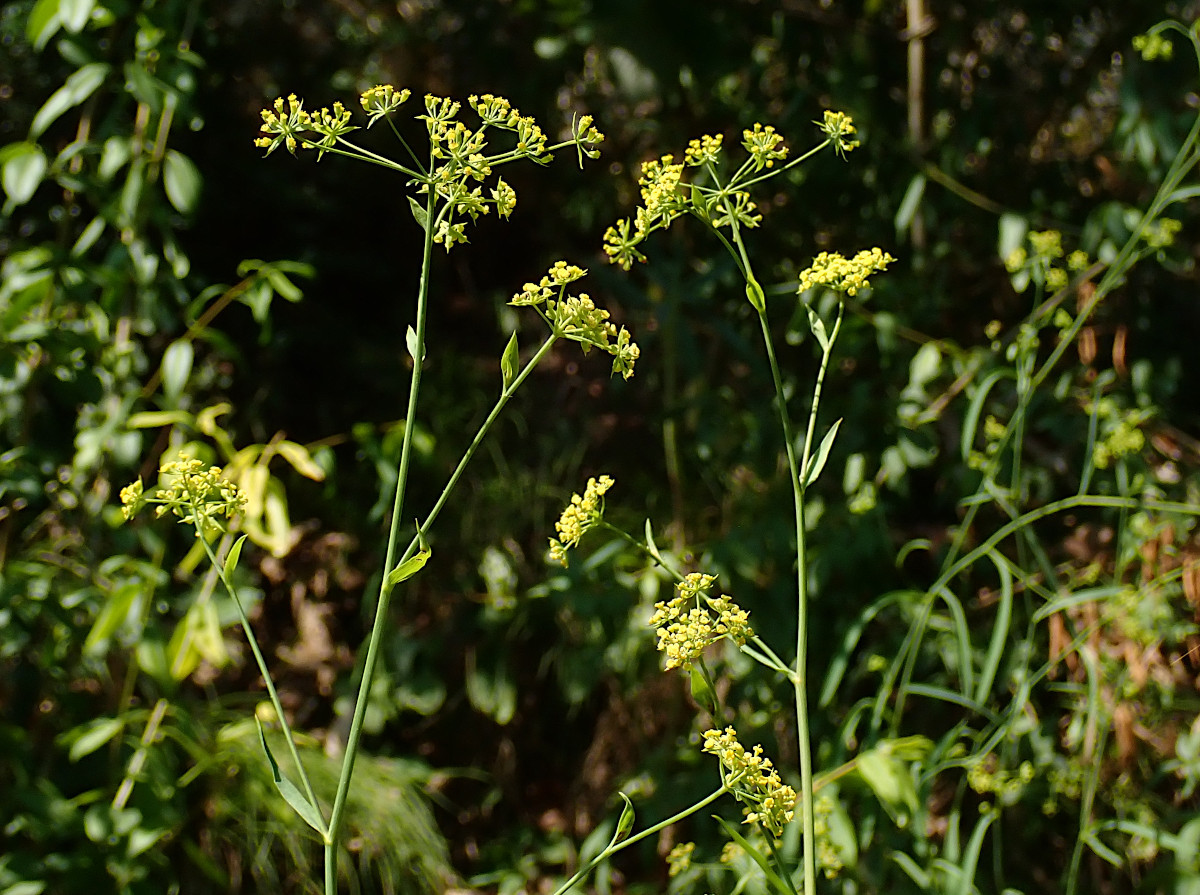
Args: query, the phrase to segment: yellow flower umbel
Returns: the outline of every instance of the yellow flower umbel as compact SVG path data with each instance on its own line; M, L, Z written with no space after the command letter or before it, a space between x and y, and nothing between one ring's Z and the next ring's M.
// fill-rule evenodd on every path
M860 145L860 141L853 138L856 130L851 117L842 112L834 112L825 110L822 122L812 122L818 125L833 144L836 152L843 157L849 152Z
M570 502L564 510L555 526L559 538L550 538L550 557L564 566L568 565L567 550L576 546L584 534L602 521L604 509L603 496L615 483L613 479L606 475L589 479L583 495L573 494Z
M750 753L738 742L736 730L728 726L724 731L710 730L704 734L703 751L716 755L721 762L723 779L739 801L744 803L745 823L758 823L764 830L777 839L782 836L784 828L792 819L797 796L793 788L782 782L770 759L762 756L762 748L757 744Z
M624 326L619 328L609 321L609 312L598 307L585 292L573 297L566 293L566 286L586 275L587 271L558 260L537 283L525 283L522 292L515 294L508 304L520 307L534 307L558 336L579 342L585 355L595 346L613 356L612 372L628 379L633 375L635 363L640 356L640 349Z
M740 646L754 634L748 623L748 614L724 595L714 598L708 597L706 592L715 582L715 576L691 572L677 586L677 594L669 601L656 603L650 624L657 628L658 649L666 655L665 670L690 667L701 655L707 647L721 639L728 638Z
M798 292L802 293L817 286L821 286L854 297L859 290L869 287L869 276L878 271L883 271L895 258L878 248L858 252L853 258L848 259L838 253L821 252L813 261L812 265L800 274Z
M195 526L197 538L211 528L221 531L225 528L217 517L230 517L244 509L247 499L237 485L222 477L221 467L206 466L202 461L181 454L177 459L164 464L160 470L160 485L151 496L146 496L141 479L123 488L120 494L125 519L130 521L143 505L156 504L155 514L160 517L170 512L179 517L180 521Z

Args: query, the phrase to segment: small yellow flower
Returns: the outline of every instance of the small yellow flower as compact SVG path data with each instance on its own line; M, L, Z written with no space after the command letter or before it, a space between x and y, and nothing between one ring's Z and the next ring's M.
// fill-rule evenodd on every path
M709 163L715 163L720 153L724 135L716 135L705 135L691 140L685 153L685 164L694 167Z
M690 866L695 847L695 842L686 842L675 845L668 854L666 859L668 864L670 877L674 877L687 870Z
M724 731L710 730L703 735L703 751L716 755L721 762L723 779L730 784L736 798L744 804L745 823L758 823L765 831L777 838L782 836L784 828L793 818L797 794L793 788L782 782L770 759L762 756L762 747L757 745L749 752L738 742L736 729L727 726Z
M360 97L361 106L370 116L368 128L382 118L390 114L400 107L411 96L410 91L406 88L396 91L392 85L377 85L362 93Z
M604 509L603 496L616 482L608 475L602 475L598 478L589 478L583 495L573 494L570 502L564 510L555 526L559 537L550 539L550 557L564 566L568 565L566 550L576 547L584 534L602 521Z
M838 253L821 252L814 260L811 266L800 274L798 292L802 293L817 286L822 286L854 297L860 289L869 287L869 276L878 271L886 270L887 265L897 259L877 248L858 252L851 260Z
M1145 61L1153 61L1160 58L1166 60L1172 58L1173 44L1160 32L1134 36L1132 43L1133 48L1139 52Z
M785 159L789 151L782 138L771 125L764 126L756 122L752 129L744 129L743 134L743 146L750 155L756 170L773 167L775 161Z
M812 122L819 126L833 144L838 154L843 156L860 145L860 140L852 139L856 131L852 118L844 113L825 110L822 122Z
M715 582L715 576L692 572L677 584L677 593L671 600L657 602L649 624L657 629L657 649L665 654L665 670L690 667L710 645L724 638L730 639L740 646L755 635L748 622L748 613L735 604L727 595L709 599L706 592Z

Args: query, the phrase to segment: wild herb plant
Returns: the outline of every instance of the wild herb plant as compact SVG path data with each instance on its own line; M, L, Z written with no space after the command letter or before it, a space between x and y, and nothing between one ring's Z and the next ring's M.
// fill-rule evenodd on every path
M426 96L422 121L429 149L419 156L394 118L411 94L384 84L365 91L359 99L369 127L386 121L408 158L396 161L351 141L351 112L340 103L310 113L298 97L281 98L262 113L262 136L255 141L269 155L282 145L291 153L313 150L319 159L328 153L371 163L401 176L412 214L424 235L421 271L417 282L413 324L406 329L405 343L412 361L404 431L375 618L362 660L361 678L332 807L320 803L269 669L239 595L235 573L247 534L238 535L248 503L246 475L232 479L219 467L182 453L164 458L157 485L147 492L139 478L121 493L127 520L147 505L194 528L197 541L234 605L270 699L257 713L261 743L282 798L320 835L324 851L324 888L335 893L350 790L394 588L419 571L431 557L426 537L465 469L517 389L561 339L578 343L585 354L595 348L612 355L612 372L630 379L640 351L626 328L616 326L586 293L569 294L567 289L587 272L560 260L536 282L526 283L510 304L533 309L548 327L546 338L523 359L515 332L500 357L501 393L434 504L417 523L409 544L401 549L406 524L406 496L427 343L427 324L434 245L450 250L467 241L466 225L493 211L506 219L517 206L516 192L494 169L525 159L544 166L558 149L575 148L579 163L597 156L603 136L586 116L571 123L569 139L552 144L534 119L522 115L505 99L488 94L467 99L478 121L469 125L459 118L461 104L448 98ZM291 771L281 769L270 748L263 722L279 725L291 760ZM492 145L498 138L507 144L499 150Z

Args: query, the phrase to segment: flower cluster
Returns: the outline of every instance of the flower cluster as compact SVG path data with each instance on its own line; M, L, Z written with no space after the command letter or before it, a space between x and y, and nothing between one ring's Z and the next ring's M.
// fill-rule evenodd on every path
M773 126L756 123L752 129L744 129L743 134L743 146L750 155L755 170L773 167L775 161L785 159L789 151L783 140L782 136L778 134Z
M582 535L602 521L604 509L603 496L615 483L613 479L605 474L597 478L589 478L583 495L574 494L555 525L559 538L550 538L550 557L564 566L568 565L567 550L577 546Z
M566 295L566 286L586 275L587 271L558 260L537 283L525 283L522 291L513 296L510 305L535 307L558 336L578 342L586 355L594 346L613 356L613 375L619 373L627 380L633 375L635 363L640 356L640 349L624 326L619 328L609 321L609 312L596 306L592 299L585 293L574 296Z
M686 202L678 192L684 164L673 164L673 155L668 154L657 160L642 163L642 175L639 181L643 205L637 211L634 228L643 235L650 226L661 219L664 226L669 226L670 222L685 211Z
M1022 293L1031 281L1051 291L1057 291L1066 287L1070 279L1070 273L1082 271L1088 267L1090 260L1085 252L1078 250L1066 254L1062 244L1062 234L1056 230L1030 231L1026 236L1028 248L1023 245L1015 247L1004 259L1005 266L1012 277L1012 283L1015 290ZM1065 269L1062 260L1065 254Z
M237 485L222 477L221 467L207 466L201 461L181 454L176 460L165 463L160 470L160 484L151 497L147 496L140 478L120 491L123 517L128 521L146 504L156 504L155 515L160 517L172 511L182 522L194 525L198 537L209 525L222 528L216 517L221 516L229 517L243 510L246 504L246 497Z
M668 871L669 877L674 877L690 868L695 847L694 841L676 844L667 855Z
M777 838L782 836L784 828L792 819L797 795L792 787L783 783L769 758L763 757L761 746L756 745L750 753L738 742L736 730L728 726L724 731L710 730L703 735L703 751L716 755L721 762L723 779L731 788L738 800L744 803L745 823L758 823L762 829Z
M282 143L293 156L298 148L317 149L319 158L339 141L343 135L358 128L349 124L350 114L339 101L335 103L332 111L324 107L314 114L303 109L303 101L291 93L285 101L281 96L274 101L272 108L262 110L262 135L254 141L255 145L266 150L268 156ZM305 137L308 133L316 134L316 140Z
M723 135L706 135L691 140L685 153L685 164L694 167L716 162L721 150L723 139Z
M409 90L405 88L398 91L391 85L378 85L363 92L360 96L360 103L365 112L369 114L368 128L381 119L396 111L411 95Z
M800 274L798 292L802 293L817 286L822 286L854 297L860 289L869 287L869 276L878 271L886 270L888 264L897 259L877 248L858 252L853 258L848 259L838 253L821 252L814 260L811 266Z
M1153 61L1160 58L1166 60L1172 59L1173 46L1170 40L1164 37L1162 33L1156 32L1135 36L1132 42L1133 48L1140 53L1144 61Z
M852 118L844 113L825 110L822 122L812 122L818 125L833 144L838 154L844 156L849 152L860 145L860 141L853 138L856 133L856 129L852 122Z
M748 623L748 613L736 605L728 596L708 597L707 592L716 581L714 576L691 572L677 586L677 593L671 600L657 603L649 624L657 629L657 648L666 655L665 669L687 668L712 644L721 639L728 638L740 646L755 634Z
M1143 232L1143 237L1149 247L1155 249L1162 249L1173 244L1176 236L1183 226L1179 220L1171 218L1161 218L1152 222Z

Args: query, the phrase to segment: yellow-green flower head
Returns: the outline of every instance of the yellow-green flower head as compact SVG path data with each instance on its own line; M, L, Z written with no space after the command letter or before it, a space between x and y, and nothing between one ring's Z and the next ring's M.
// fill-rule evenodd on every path
M472 95L468 97L468 103L477 114L485 125L492 125L514 130L521 117L518 112L506 98L487 94L480 96Z
M502 178L498 178L497 187L491 190L492 201L495 203L498 216L502 218L508 218L515 209L517 202L517 196L514 189Z
M583 495L573 494L570 502L564 510L555 526L559 537L550 539L550 556L554 560L567 567L567 550L576 547L584 534L602 521L604 509L603 495L616 483L613 479L605 474L597 478L589 478Z
M685 164L694 167L709 163L715 163L719 156L722 147L723 135L705 135L691 140L685 153Z
M604 141L605 135L594 126L594 118L589 115L585 115L572 122L572 138L579 150L580 154L594 159L599 157L599 150L592 148Z
M341 136L358 128L349 124L351 113L343 107L342 102L335 102L332 112L328 108L323 108L309 118L310 128L322 137L313 144L309 144L307 148L318 148L318 161L322 157L325 151L334 145Z
M646 161L642 165L642 175L639 181L645 214L639 218L639 229L644 232L647 227L661 216L670 219L681 211L681 200L677 193L684 165L680 164L673 164L673 155L668 154L657 160Z
M368 129L377 121L398 109L411 96L410 91L406 88L397 91L391 84L374 86L361 94L360 101L362 107L370 116L368 124Z
M537 157L544 153L547 140L541 129L532 117L525 117L518 120L516 128L517 140L516 148L519 153L530 156Z
M665 654L665 670L690 667L710 645L723 638L728 638L740 646L754 634L748 623L748 613L733 603L728 596L722 595L714 599L707 596L707 591L715 582L715 576L692 572L677 584L677 594L670 600L657 602L649 624L657 629L657 649Z
M1068 283L1069 279L1067 272L1063 269L1058 267L1049 267L1046 272L1045 284L1048 289L1055 291L1065 288Z
M1134 37L1132 43L1133 48L1139 52L1145 61L1153 61L1160 58L1166 60L1172 58L1173 44L1160 31L1147 34L1139 35Z
M555 290L561 291L569 284L587 275L587 270L561 260L555 262L537 284L531 283L524 284L522 292L515 295L509 303L514 306L537 306L551 298Z
M1007 256L1004 260L1006 270L1010 273L1016 273L1024 267L1028 259L1026 249L1022 246L1016 246Z
M264 135L254 141L255 145L267 150L266 155L270 155L281 143L294 155L299 143L303 139L300 135L312 128L312 116L303 109L303 102L293 93L287 97L286 106L283 98L276 98L272 109L264 109L260 112L263 122L261 130Z
M818 125L833 144L838 154L843 156L860 145L860 141L852 138L856 133L856 129L852 122L852 118L844 113L825 110L823 116L823 122L812 122Z
M761 746L756 745L750 753L738 742L736 729L728 726L724 731L710 730L703 735L703 751L716 755L721 762L723 779L730 785L737 799L744 803L745 823L757 823L775 838L781 837L785 827L793 818L797 795L793 788L783 783L769 758L763 757Z
M1035 256L1042 259L1050 260L1063 257L1064 253L1061 240L1061 232L1056 230L1048 230L1044 231L1031 231L1028 235L1029 242Z
M773 167L775 161L785 159L790 149L785 145L781 135L777 134L774 127L770 125L764 126L759 123L755 123L752 129L744 129L743 134L743 146L751 156L755 170Z
M1079 250L1075 250L1068 255L1067 260L1067 265L1068 269L1074 272L1078 272L1087 268L1089 264L1089 258L1086 252Z
M120 496L123 506L123 515L128 520L146 503L156 504L156 517L172 512L183 522L195 525L197 537L210 525L221 526L215 521L218 516L229 517L245 508L246 497L239 487L223 477L220 467L206 465L199 460L181 454L177 459L164 464L160 470L160 485L152 496L145 495L141 479L122 489Z
M122 515L126 521L132 519L144 502L143 498L144 490L143 483L140 476L137 480L121 489L120 498L122 505Z
M897 260L877 247L859 252L850 260L838 253L821 252L814 260L811 266L800 274L798 292L802 293L817 286L822 286L837 292L841 292L854 297L860 289L869 287L869 278L874 272L886 270L887 265Z
M691 865L692 858L695 848L695 842L686 842L675 845L668 854L666 858L669 870L669 877L674 877L688 869Z
M617 264L625 271L630 270L634 262L646 262L646 256L638 250L637 245L643 240L643 232L635 230L629 218L620 220L605 231L603 238L603 250L610 262Z
M1179 220L1164 217L1153 222L1143 231L1143 237L1150 248L1159 249L1172 245L1182 226Z

